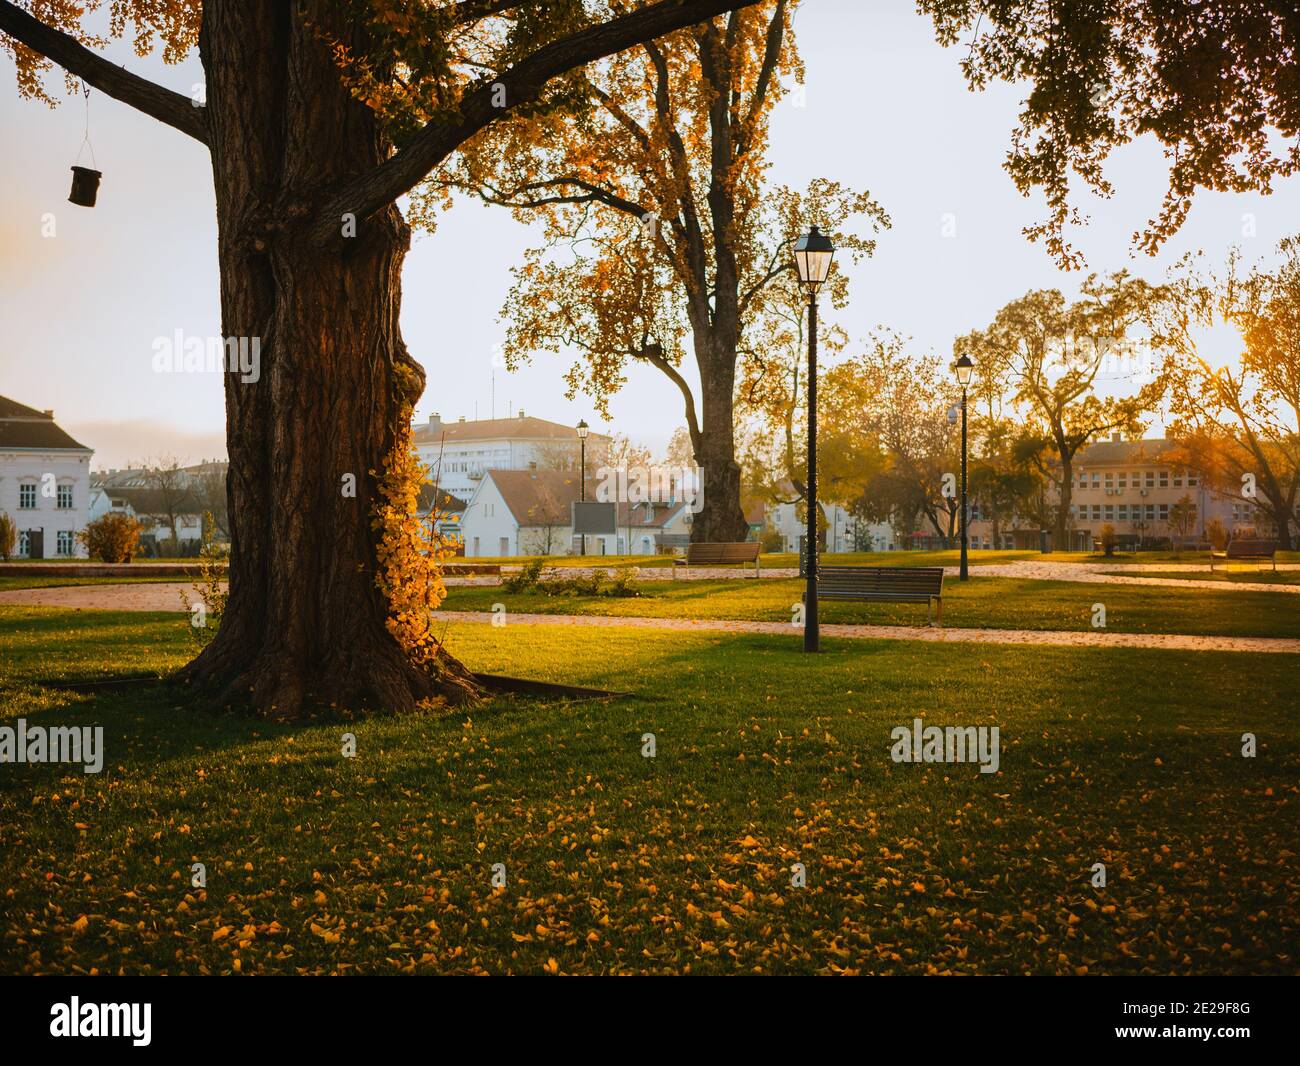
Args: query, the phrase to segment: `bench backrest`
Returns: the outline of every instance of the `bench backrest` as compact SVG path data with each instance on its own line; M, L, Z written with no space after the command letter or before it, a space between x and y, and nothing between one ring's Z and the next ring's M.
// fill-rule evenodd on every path
M1273 556L1276 552L1278 546L1275 542L1264 540L1254 540L1242 539L1230 542L1227 546L1227 554L1228 558L1248 556Z
M931 596L941 596L944 571L942 567L821 567L818 572L819 591L834 592L840 591L857 593L908 594Z
M761 550L761 544L756 541L751 542L698 542L689 544L687 548L686 560L688 564L699 565L757 561Z

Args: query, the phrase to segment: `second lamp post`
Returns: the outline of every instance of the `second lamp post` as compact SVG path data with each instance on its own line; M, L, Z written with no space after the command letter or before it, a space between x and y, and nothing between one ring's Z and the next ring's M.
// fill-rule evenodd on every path
M967 389L972 379L974 365L968 354L962 354L955 363L955 372L962 389L961 406L961 475L960 558L959 579L963 581L968 580L968 504L967 499L968 481L967 440Z
M585 502L585 445L589 430L588 424L581 419L576 428L577 435L580 442L580 500ZM580 555L585 557L585 532L580 537Z
M809 296L808 370L807 521L806 548L806 580L804 627L804 652L819 652L819 627L817 603L818 528L816 433L817 341L817 292L829 275L834 251L832 241L815 227L811 226L809 232L796 241L794 255L797 273Z

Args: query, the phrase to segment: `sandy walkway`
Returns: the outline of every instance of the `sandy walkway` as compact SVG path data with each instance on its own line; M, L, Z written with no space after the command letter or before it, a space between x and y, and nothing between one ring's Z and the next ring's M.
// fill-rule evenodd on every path
M1300 654L1300 639L1124 633L913 627L822 623L820 630L824 636L863 639L884 639L952 643L1027 644L1090 647L1125 647L1204 651L1261 652ZM598 627L624 627L682 631L746 633L798 636L803 630L788 623L745 621L672 619L573 615L515 614L506 615L506 625L568 625ZM489 612L440 611L437 617L451 621L482 622L493 620Z

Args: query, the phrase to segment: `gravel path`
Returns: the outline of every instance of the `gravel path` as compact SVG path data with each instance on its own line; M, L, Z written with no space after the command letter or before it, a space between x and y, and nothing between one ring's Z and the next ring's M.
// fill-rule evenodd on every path
M832 624L822 624L822 632L831 637L906 640L951 643L1030 644L1091 647L1127 647L1242 652L1300 653L1300 639L1118 633L1094 631L1053 631ZM0 592L0 604L136 611L182 611L181 591L193 592L191 582L175 582L38 588ZM683 631L796 635L800 629L784 622L673 619L571 615L508 614L507 624L642 628ZM489 612L439 611L439 617L448 621L484 622L493 619ZM1198 583L1179 580L1170 582L1182 586ZM1262 586L1275 591L1278 586Z
M1300 654L1300 639L1152 634L1132 634L1091 631L1053 631L914 627L822 623L819 631L829 637L923 641L944 643L1025 644L1088 647L1125 647L1204 651L1257 652ZM772 622L507 613L506 625L562 625L619 628L623 627L681 631L745 633L799 636L802 628L786 623ZM438 611L438 617L449 621L488 622L494 618L490 612Z

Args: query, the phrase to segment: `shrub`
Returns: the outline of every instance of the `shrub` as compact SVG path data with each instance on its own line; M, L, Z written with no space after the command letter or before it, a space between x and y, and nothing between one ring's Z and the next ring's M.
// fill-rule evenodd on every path
M1219 551L1225 550L1229 539L1228 531L1221 520L1214 516L1206 524L1205 530L1207 538L1214 550Z
M15 552L17 539L17 529L13 518L6 512L0 512L0 558L7 562Z
M200 561L200 580L193 586L203 607L202 624L194 625L199 618L187 593L182 590L181 598L186 610L191 616L192 634L201 646L205 646L215 636L228 599L228 588L222 586L227 576L225 569L219 564L228 558L228 551L215 543L215 525L209 512L203 515L204 529L199 555Z
M1119 539L1115 529L1112 524L1107 523L1102 526L1099 537L1104 556L1109 557L1113 556Z
M108 563L129 563L138 551L142 525L137 520L119 512L111 512L89 523L77 536L91 558Z
M539 560L532 560L524 565L519 571L502 579L502 586L505 591L511 593L520 593L533 590L538 584L544 564Z

